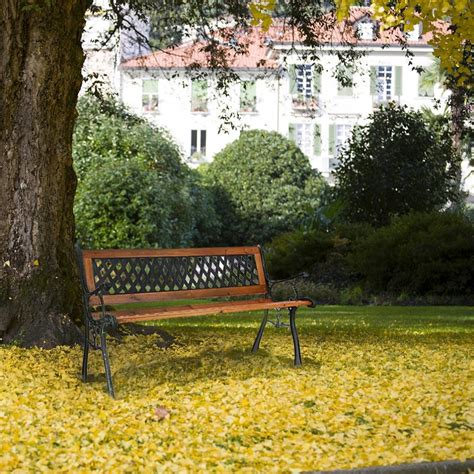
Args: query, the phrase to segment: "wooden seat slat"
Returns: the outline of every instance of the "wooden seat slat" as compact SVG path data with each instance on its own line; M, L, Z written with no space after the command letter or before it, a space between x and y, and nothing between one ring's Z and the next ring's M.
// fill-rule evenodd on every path
M112 314L120 324L125 323L185 317L189 317L221 314L260 310L307 306L311 305L311 302L307 300L287 301L278 302L267 299L257 299L259 300L238 301L218 302L207 304L194 304L166 307L146 308L142 309L110 311L109 314ZM101 317L101 313L92 313L93 317L97 319Z

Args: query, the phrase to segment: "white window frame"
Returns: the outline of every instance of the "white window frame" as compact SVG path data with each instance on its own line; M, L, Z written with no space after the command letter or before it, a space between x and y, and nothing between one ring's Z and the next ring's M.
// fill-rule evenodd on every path
M203 157L205 157L207 152L207 130L203 129L192 129L191 132L190 155L192 157L195 153L199 153ZM193 132L196 132L196 145L197 146L193 147ZM204 141L203 139L204 136Z
M302 123L294 123L294 135L296 144L305 155L309 157L313 155L313 144L314 128L314 124L310 123L300 122Z
M157 113L159 109L159 84L158 79L154 78L147 78L142 80L142 89L141 108L144 113ZM156 82L156 92L144 92L145 87L145 83ZM144 98L147 98L148 104L150 104L147 109L144 104ZM155 105L152 107L153 100L155 100Z
M376 67L376 94L377 102L384 102L392 100L394 96L395 88L395 69L393 66L383 65Z
M313 68L311 64L303 64L299 65L296 65L295 69L296 79L296 90L297 94L302 96L305 99L309 99L313 97Z

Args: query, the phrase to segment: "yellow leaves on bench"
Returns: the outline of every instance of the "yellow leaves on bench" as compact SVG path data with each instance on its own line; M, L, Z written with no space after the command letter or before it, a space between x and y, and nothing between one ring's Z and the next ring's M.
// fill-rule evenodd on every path
M51 351L25 350L14 347L0 349L0 472L162 472L284 472L315 469L332 469L428 460L464 459L473 455L472 441L473 413L469 411L469 367L472 349L468 335L380 336L322 336L306 327L301 336L304 365L301 369L293 369L291 339L287 331L267 330L260 353L254 356L248 353L255 328L184 327L168 329L175 334L182 334L178 345L166 350L156 348L154 336L129 337L125 344L111 344L110 354L118 400L114 401L107 397L103 375L85 386L79 380L81 348L59 348ZM91 374L104 374L98 351L91 354Z

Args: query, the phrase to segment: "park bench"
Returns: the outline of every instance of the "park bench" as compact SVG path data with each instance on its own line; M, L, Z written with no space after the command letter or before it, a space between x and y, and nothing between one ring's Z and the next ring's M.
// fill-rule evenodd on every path
M263 310L263 318L251 351L257 352L267 321L279 327L289 325L280 322L279 311L286 309L289 314L289 321L294 347L294 366L301 366L301 355L295 320L297 307L314 307L312 299L299 297L294 282L302 274L287 280L271 280L268 276L260 246L246 247L227 247L186 249L86 250L77 249L83 292L85 332L82 372L82 381L87 382L89 348L101 350L104 364L108 392L114 398L114 391L106 340L106 331L122 324L164 319ZM112 310L111 305L142 302L163 302L186 299L212 299L212 302L196 303L186 303L170 306L163 305L153 308L126 309ZM275 301L271 291L282 282L290 282L294 293L291 298L281 301ZM268 319L269 310L277 310L277 320L273 321Z

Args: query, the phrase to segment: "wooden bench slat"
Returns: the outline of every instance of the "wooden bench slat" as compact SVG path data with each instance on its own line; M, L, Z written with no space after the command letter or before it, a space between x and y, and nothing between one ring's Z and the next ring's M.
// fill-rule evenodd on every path
M101 258L106 257L115 258L150 257L197 256L204 256L221 255L225 256L230 255L259 255L259 248L255 246L243 246L239 247L218 247L196 248L161 249L111 249L89 250L83 250L83 258Z
M310 301L304 300L276 302L268 299L259 299L255 300L219 302L206 304L191 304L179 306L150 308L130 310L109 311L116 317L118 323L139 322L150 320L155 320L188 317L240 312L271 309L307 306L311 305ZM100 318L101 313L93 313L93 317Z
M265 285L251 285L253 286L230 287L206 289L169 291L144 293L107 295L103 295L105 304L121 304L137 302L158 301L166 301L193 298L197 299L217 297L243 296L252 295L262 295L266 293L267 289ZM92 305L100 304L99 297L93 296L89 299Z

